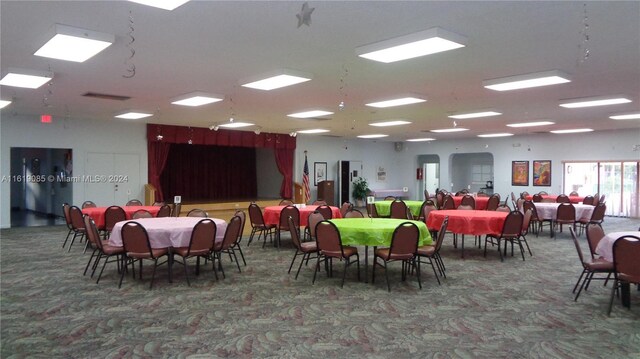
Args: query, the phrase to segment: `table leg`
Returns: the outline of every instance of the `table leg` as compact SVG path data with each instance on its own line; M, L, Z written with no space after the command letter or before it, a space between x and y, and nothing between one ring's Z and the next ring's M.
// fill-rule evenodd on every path
M622 303L624 307L630 308L630 284L628 283L622 283L621 286L621 297Z
M172 271L174 260L174 255L172 251L172 248L169 248L168 259L168 271L169 283L172 283Z
M368 246L365 245L365 266L364 264L365 270L365 283L368 283Z

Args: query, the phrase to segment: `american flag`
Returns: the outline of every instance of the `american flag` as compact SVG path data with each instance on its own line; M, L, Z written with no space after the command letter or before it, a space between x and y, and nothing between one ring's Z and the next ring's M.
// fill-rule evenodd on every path
M309 170L308 165L307 156L305 153L305 160L303 172L303 184L305 197L304 202L306 203L310 198L309 174Z

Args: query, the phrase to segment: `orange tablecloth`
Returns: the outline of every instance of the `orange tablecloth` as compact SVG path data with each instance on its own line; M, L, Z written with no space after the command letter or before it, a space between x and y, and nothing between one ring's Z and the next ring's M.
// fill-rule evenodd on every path
M475 200L475 209L478 210L482 210L486 209L489 198L490 197L476 197ZM461 203L463 196L452 196L454 203L455 207L457 208Z
M108 207L94 207L82 209L83 214L87 214L93 219L95 223L98 228L103 228L105 224L105 212ZM125 212L127 219L131 219L132 214L138 210L143 209L148 211L154 216L157 214L161 207L157 206L122 206Z
M279 225L280 215L282 209L286 206L268 206L264 208L263 214L264 222L267 224ZM308 222L308 216L315 211L318 206L316 205L307 205L303 208L299 208L300 216L300 226L306 226ZM332 218L341 218L340 208L331 206L332 214Z
M569 198L570 202L575 204L583 202L584 198L585 197L577 196L569 196ZM543 199L543 200L547 200L555 202L557 199L558 195L541 195ZM527 195L526 197L525 195L525 200L531 200L533 199L533 195Z
M500 234L508 213L504 212L479 210L438 210L431 211L427 220L427 227L431 230L439 230L442 223L447 215L449 218L447 231L460 234L481 235L493 233Z

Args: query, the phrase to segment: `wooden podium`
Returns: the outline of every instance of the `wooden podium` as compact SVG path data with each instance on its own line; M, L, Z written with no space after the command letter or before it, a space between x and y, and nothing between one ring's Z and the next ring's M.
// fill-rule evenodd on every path
M320 201L324 201L330 206L335 206L335 184L333 180L327 180L318 182L317 189L317 199Z

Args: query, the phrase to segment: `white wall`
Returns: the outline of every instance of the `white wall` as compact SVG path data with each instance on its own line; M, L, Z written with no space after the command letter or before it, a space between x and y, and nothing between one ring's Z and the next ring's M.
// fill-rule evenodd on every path
M119 153L140 154L140 170L141 187L136 198L143 198L143 184L147 183L147 162L146 125L142 123L114 120L64 119L55 118L51 124L41 124L38 116L14 116L3 113L0 122L0 172L2 176L10 175L10 147L60 148L71 148L73 152L73 176L92 175L84 172L86 152ZM0 183L0 228L6 228L10 226L10 184L7 180ZM69 186L73 186L73 204L78 205L91 198L85 195L84 183L70 183Z
M269 148L256 148L256 171L258 179L257 180L257 196L259 199L280 198L280 195L279 195L283 177L278 170L275 160L275 153L273 149Z

